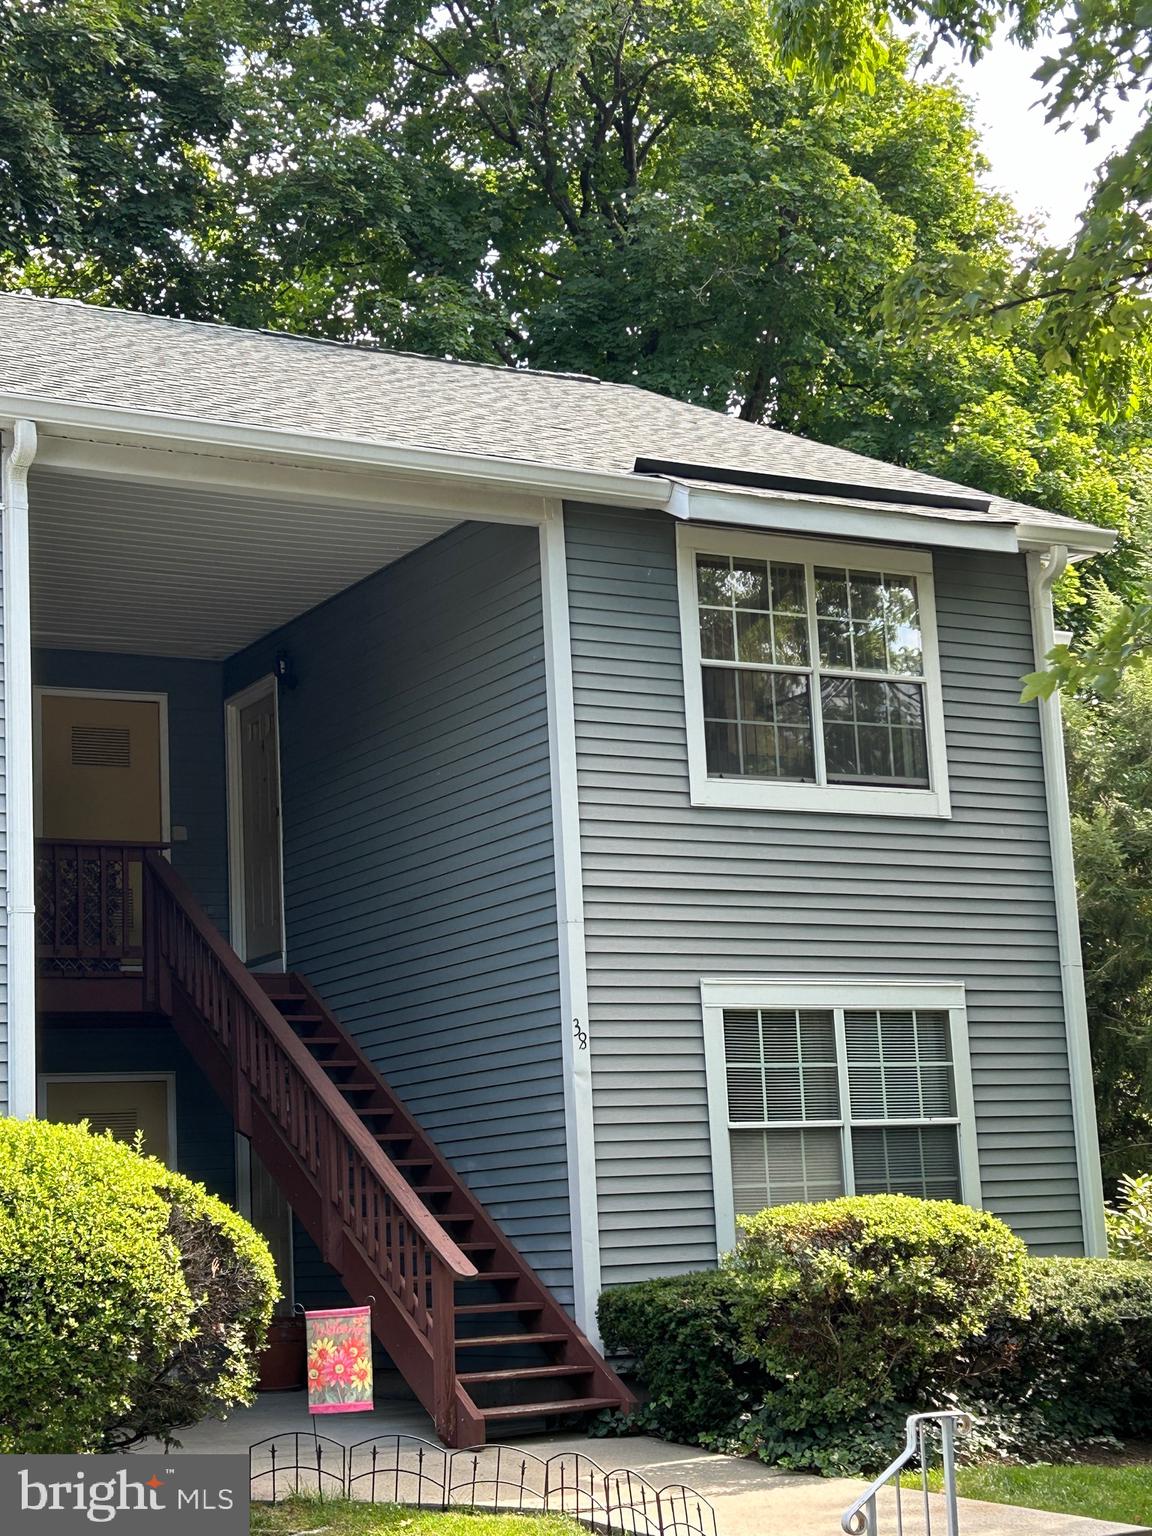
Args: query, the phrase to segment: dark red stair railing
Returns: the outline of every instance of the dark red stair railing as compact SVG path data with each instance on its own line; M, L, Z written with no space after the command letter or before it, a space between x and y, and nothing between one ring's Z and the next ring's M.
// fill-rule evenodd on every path
M483 1425L456 1380L453 1322L455 1282L474 1276L477 1269L421 1202L249 972L202 911L180 877L163 858L151 853L145 860L148 972L157 984L157 1000L224 1099L232 1105L237 1125L281 1184L329 1264L344 1276L350 1291L375 1295L375 1329L449 1445L483 1443Z
M354 1299L372 1299L373 1330L449 1446L483 1445L491 1425L553 1421L633 1404L631 1395L302 976L250 974L159 850L143 853L143 976L150 1007L166 1015L286 1196L295 1213Z

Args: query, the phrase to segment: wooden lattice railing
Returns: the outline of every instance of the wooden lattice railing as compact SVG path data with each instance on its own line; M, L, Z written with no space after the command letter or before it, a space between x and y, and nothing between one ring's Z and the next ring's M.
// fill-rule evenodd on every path
M89 977L119 975L140 970L143 962L143 863L150 850L159 853L163 844L41 839L36 844L37 955L41 969L55 974Z
M160 1007L169 1013L223 1097L230 1100L238 1131L250 1138L262 1159L293 1193L293 1205L330 1264L346 1272L351 1262L371 1282L377 1305L393 1308L387 1333L394 1340L398 1313L407 1333L405 1373L447 1443L457 1444L458 1414L470 1406L459 1390L455 1364L453 1304L455 1281L475 1277L477 1269L435 1219L202 910L182 880L160 854L150 850L143 857L145 975Z

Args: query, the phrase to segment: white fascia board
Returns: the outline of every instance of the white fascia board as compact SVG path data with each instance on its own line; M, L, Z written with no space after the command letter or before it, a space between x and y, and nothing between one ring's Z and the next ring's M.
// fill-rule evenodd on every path
M546 520L547 499L541 495L514 491L491 484L468 484L427 475L420 478L357 466L319 465L314 461L292 462L209 447L192 449L155 442L143 446L58 434L49 429L42 433L38 467L67 474L140 485L199 489L218 493L267 496L291 506L351 506L437 518L454 515L464 520L537 525Z
M689 522L740 526L760 530L901 544L1009 553L1018 552L1017 526L1013 524L933 517L927 509L925 514L852 508L838 504L796 501L774 497L757 498L754 493L735 493L676 484L667 508L674 516Z
M1119 537L1115 531L1099 528L1093 525L1071 526L1065 523L1047 524L1036 522L1018 524L1018 540L1021 551L1046 553L1053 545L1063 545L1068 549L1070 561L1076 563L1110 551Z
M766 530L1003 553L1049 548L1055 541L1067 545L1077 561L1110 551L1116 540L1115 532L1086 524L999 521L937 517L927 508L923 513L848 506L814 499L795 500L777 496L757 497L753 491L730 492L675 482L667 510L682 521L743 526Z
M433 476L441 480L593 502L661 509L669 502L670 482L664 477L638 475L634 473L537 464L531 461L272 428L100 404L76 403L29 395L0 393L0 427L19 419L34 419L42 433L90 437L131 447L156 446L240 451L288 464L310 462L333 468L362 468L415 477Z

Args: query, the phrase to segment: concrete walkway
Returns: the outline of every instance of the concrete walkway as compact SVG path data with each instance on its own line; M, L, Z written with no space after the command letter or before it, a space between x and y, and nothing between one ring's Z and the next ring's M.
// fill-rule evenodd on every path
M749 1460L719 1455L642 1436L598 1440L584 1436L521 1436L514 1443L542 1458L568 1453L589 1458L606 1471L625 1468L639 1473L658 1488L683 1483L700 1494L715 1507L719 1536L837 1536L841 1514L865 1487L860 1481L782 1472ZM258 1441L295 1432L313 1434L304 1393L262 1394L251 1409L238 1410L227 1422L206 1421L185 1433L181 1449L191 1453L242 1452ZM960 1536L1125 1536L1142 1528L962 1499ZM436 1442L430 1419L397 1379L377 1377L377 1408L370 1414L329 1415L320 1423L320 1433L346 1446L375 1437L410 1435ZM905 1504L905 1536L923 1536L923 1511ZM933 1531L945 1531L942 1500L933 1499ZM889 1521L881 1521L881 1533L889 1529Z

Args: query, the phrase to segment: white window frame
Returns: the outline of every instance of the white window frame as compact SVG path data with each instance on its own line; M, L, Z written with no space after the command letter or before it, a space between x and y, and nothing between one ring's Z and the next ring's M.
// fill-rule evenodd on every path
M928 551L873 545L863 545L682 525L677 528L678 585L684 676L691 804L697 805L949 818L950 810L943 704L940 678L932 556ZM759 778L709 777L706 761L696 571L696 554L711 554L803 564L810 601L814 588L813 566L828 564L916 577L922 637L928 787L807 783ZM817 777L823 775L823 743L816 686L810 686ZM809 607L810 668L818 654L815 624ZM875 678L901 681L896 675L875 673Z
M724 1009L829 1009L835 1012L841 1110L840 1128L846 1191L852 1192L851 1132L853 1128L952 1125L957 1128L962 1202L980 1210L982 1202L964 984L955 981L837 980L768 977L762 978L705 978L701 988L712 1171L718 1254L731 1250L738 1241L731 1170L730 1129L729 1114L723 1019ZM853 1120L850 1112L849 1073L844 1037L844 1009L942 1010L949 1014L957 1115L952 1117L911 1120Z

